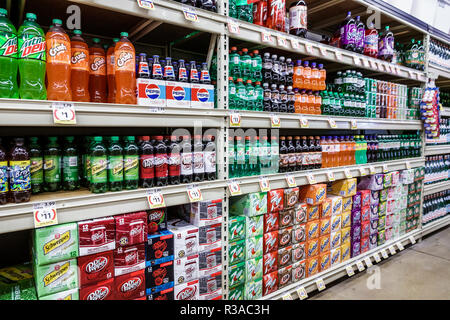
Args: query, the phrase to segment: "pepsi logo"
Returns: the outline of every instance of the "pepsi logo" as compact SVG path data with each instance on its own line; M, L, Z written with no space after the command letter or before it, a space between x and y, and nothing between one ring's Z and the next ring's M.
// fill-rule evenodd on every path
M152 99L156 99L160 98L161 92L159 86L155 85L157 84L152 84L147 85L147 86L145 89L145 93L148 98Z
M209 99L210 95L208 91L209 90L203 89L205 88L200 88L198 92L197 93L197 97L200 102L207 102Z
M172 89L172 94L174 99L178 101L182 101L185 97L186 96L185 91L182 87L177 86Z

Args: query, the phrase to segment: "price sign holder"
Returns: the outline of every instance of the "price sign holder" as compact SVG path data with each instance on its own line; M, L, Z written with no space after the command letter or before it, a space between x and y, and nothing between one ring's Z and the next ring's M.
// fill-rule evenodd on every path
M373 266L371 259L370 258L370 257L368 257L364 259L364 261L368 269L369 268Z
M335 55L338 61L342 61L342 55L340 51L335 51Z
M278 115L272 114L271 115L271 127L274 128L280 128L281 126L281 121Z
M54 124L58 124L69 125L76 124L76 117L75 108L73 103L53 102L52 105L53 114L53 118Z
M352 266L353 265L350 265L346 267L346 271L348 276L351 277L355 274L354 270Z
M314 175L312 173L308 173L307 175L307 179L309 184L316 184L317 182Z
M332 182L336 180L334 174L335 173L331 171L327 171L327 177L330 182Z
M315 282L319 291L324 291L322 290L326 289L325 283L324 283L323 279L320 278L315 281Z
M397 245L397 246L400 251L404 250L404 247L401 242L399 242L395 244Z
M381 254L384 259L387 259L389 257L387 252L385 252L387 251L383 249L382 251L381 249Z
M293 300L292 296L288 293L289 294L285 294L282 298L284 300Z
M200 190L197 186L193 185L187 187L187 192L189 199L191 203L196 202L202 201L203 199L202 194Z
M228 186L231 196L235 196L243 194L242 193L242 191L240 187L239 181L233 179L228 182Z
M196 12L195 7L183 5L182 7L185 19L192 22L197 22L199 21L198 16Z
M309 120L307 118L301 117L299 121L300 121L300 127L303 128L309 128Z
M289 46L287 44L286 38L282 36L278 35L277 38L278 47L279 46L285 47Z
M414 236L410 236L409 239L411 243L411 244L415 244L416 242L415 237Z
M347 179L351 179L353 177L351 172L350 169L345 169L344 172Z
M337 127L336 121L332 118L328 118L328 122L331 128L336 129L334 128L338 128Z
M411 169L411 165L410 162L406 162L406 169L409 169L407 170Z
M156 209L166 207L165 200L163 194L162 194L160 189L153 189L148 192L147 198L149 205L150 209Z
M294 177L290 174L286 174L285 177L287 183L290 188L292 188L297 186L297 184Z
M138 6L141 8L149 10L155 10L155 6L154 5L153 0L137 0Z
M56 202L43 202L33 203L33 215L35 228L45 227L58 224L58 221L56 207Z
M373 254L373 256L376 262L378 263L382 260L381 259L378 253L374 253L376 254Z
M383 173L388 173L389 171L388 165L386 164L384 164L383 167Z
M265 176L261 176L259 179L259 183L261 192L269 192L270 190L270 183L267 177Z
M376 174L376 171L374 167L372 165L371 167L370 165L369 170L370 175L372 175Z
M270 43L272 42L272 38L270 34L266 32L262 31L264 32L261 32L261 38L262 42L266 43Z
M229 32L235 34L239 34L240 32L239 23L236 21L232 19L228 19L227 24Z
M241 117L239 113L237 112L231 112L229 117L230 119L230 127L240 127L241 125Z
M324 47L320 46L319 49L322 56L327 57L328 55L327 51Z
M296 291L298 296L300 300L303 300L307 298L308 296L308 295L304 287L301 287Z
M292 48L297 50L298 48L299 50L299 43L298 41L294 39L290 39Z
M376 70L378 70L378 63L377 65L376 61L372 60L370 60L371 67Z
M355 56L353 58L355 65L360 65L361 63L361 59L359 57Z
M396 253L395 247L393 245L388 248L390 253L392 254L390 255L395 255Z
M360 176L366 176L367 174L366 168L362 167L359 168L360 174Z
M361 272L365 270L365 268L362 262L360 261L359 260L356 264L359 271Z
M357 124L357 120L355 119L353 119L350 121L351 125L351 130L357 130L358 128Z
M363 65L367 68L371 67L370 66L370 64L368 60L364 59L362 59Z
M308 53L312 55L313 53L313 46L310 44L305 44L306 50Z

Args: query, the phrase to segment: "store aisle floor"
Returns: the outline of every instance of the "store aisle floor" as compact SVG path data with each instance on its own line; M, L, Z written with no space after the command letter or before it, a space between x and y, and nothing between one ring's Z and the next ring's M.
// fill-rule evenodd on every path
M393 299L407 300L422 299L450 300L450 227L447 227L410 247L383 261L367 270L328 288L323 292L312 296L310 300L355 300L366 299L370 300Z

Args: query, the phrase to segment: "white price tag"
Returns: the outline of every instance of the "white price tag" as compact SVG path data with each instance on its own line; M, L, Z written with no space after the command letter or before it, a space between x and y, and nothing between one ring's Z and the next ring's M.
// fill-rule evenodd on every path
M396 244L398 248L400 251L404 250L404 247L401 242L399 242Z
M240 127L241 125L241 117L239 113L237 112L232 112L230 115L230 127Z
M321 279L317 279L315 282L319 291L323 291L326 287L324 282L323 279L319 278Z
M286 177L286 181L289 187L292 188L297 186L297 184L294 177L290 174L286 174L285 179Z
M337 128L337 125L335 120L331 118L328 118L328 122L331 128Z
M344 172L347 179L351 179L353 177L351 172L350 169L345 169Z
M272 42L272 38L270 34L266 32L261 32L261 38L262 42L268 43Z
M237 180L233 179L228 182L228 186L231 196L235 196L243 194L242 193L239 182Z
M266 192L270 191L270 183L267 177L265 176L261 176L259 179L259 183L261 192Z
M372 175L376 174L376 172L375 167L371 166L370 165L369 170L370 175Z
M299 49L299 43L298 41L294 39L290 39L292 48L295 49Z
M271 127L274 128L280 128L281 126L281 121L278 115L272 114L271 115Z
M332 182L336 180L335 177L334 172L330 171L327 171L327 177L330 182Z
M360 65L361 63L361 59L359 57L355 56L353 58L355 65Z
M335 51L335 55L338 61L342 61L342 55L340 51Z
M383 166L383 173L388 173L389 171L388 166L389 165L385 164Z
M56 202L43 202L33 203L33 213L35 229L36 228L44 227L58 224L57 214L56 207Z
M288 47L287 42L285 37L281 36L279 36L278 34L277 39L278 46L287 47Z
M240 32L239 23L236 21L232 19L228 19L228 24L227 22L229 32L235 34L239 34Z
M410 236L409 239L411 243L411 244L415 244L416 242L415 237L414 236Z
M366 176L367 174L366 168L362 167L359 168L360 174L360 176Z
M187 187L187 192L190 202L198 202L203 200L202 194L199 188L195 186L192 185Z
M406 169L409 169L407 170L411 169L411 165L410 162L406 162Z
M293 300L292 296L288 293L289 294L285 294L282 298L284 300Z
M312 55L313 53L313 46L309 44L305 44L306 50L308 53Z
M327 57L328 55L326 48L322 47L319 47L320 52L322 56Z
M394 246L393 245L388 248L391 254L391 255L395 255L396 254L396 250Z
M147 198L149 205L150 209L154 209L166 207L165 201L164 197L159 189L154 189L156 190L151 190L148 195Z
M355 119L353 119L350 121L351 125L351 130L357 130L358 128L357 124L357 120Z
M376 262L378 263L382 260L381 259L378 253L374 253L376 254L373 254L373 256Z
M381 254L384 259L387 259L389 257L387 252L385 252L387 251L383 249L382 251L381 249Z
M52 104L53 116L54 124L76 124L76 117L75 108L73 103L53 102Z
M364 67L369 68L370 66L370 64L368 60L366 59L362 59L362 60Z
M411 70L408 70L408 71L410 78L413 78L414 74L415 73Z
M138 5L141 9L142 8L149 10L155 10L155 6L154 5L153 0L137 0Z
M301 128L309 128L309 120L307 118L301 117L299 121L300 121L300 124Z
M199 20L196 11L195 7L183 5L183 11L185 19L192 22L198 22Z
M378 70L378 65L376 61L374 60L370 60L371 67L376 70Z
M316 184L317 182L314 175L312 173L308 173L307 175L307 179L309 184Z
M296 291L298 296L300 300L303 300L307 298L308 296L308 295L304 287L301 287Z
M395 72L398 76L400 73L400 68L397 66L395 66L394 68L395 70Z
M359 262L356 262L357 267L360 272L364 271L365 269L364 265L363 264L361 261L357 261Z
M350 277L354 275L355 273L353 267L350 265L346 267L346 271L348 276Z
M369 267L373 266L372 262L370 258L371 257L368 257L364 259L365 265L366 263L367 268L371 268Z

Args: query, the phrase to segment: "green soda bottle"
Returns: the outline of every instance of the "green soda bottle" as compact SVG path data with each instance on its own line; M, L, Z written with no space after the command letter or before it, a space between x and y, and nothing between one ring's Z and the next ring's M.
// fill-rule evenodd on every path
M235 177L241 177L243 176L245 171L244 171L246 163L246 157L245 153L246 153L245 145L242 140L242 136L237 136L236 139L235 149L236 157L235 155L236 160L235 173Z
M18 48L19 52L18 59L20 75L20 86L19 90L20 98L22 99L47 100L47 93L45 85L46 63L46 41L44 32L40 26L36 23L37 18L35 14L31 13L26 13L26 19L18 31Z
M246 105L247 95L246 87L243 83L243 79L239 78L237 81L236 90L236 109L240 110L244 110L246 109Z
M251 71L252 75L252 81L255 82L261 82L263 78L262 75L262 60L261 55L260 55L258 50L254 50L253 52L252 63Z
M253 111L256 110L256 102L255 89L252 84L252 82L251 80L247 80L246 93L246 105L245 109Z
M229 136L228 141L228 169L229 171L228 175L230 179L235 177L236 157L235 151L235 147L234 140L232 136Z
M249 49L245 48L242 51L243 55L240 59L240 68L242 77L244 82L248 81L246 80L251 80L252 76L252 57L248 54L248 50Z
M63 154L63 189L69 191L77 190L79 187L78 156L78 152L76 148L76 144L74 144L74 136L66 136L65 139L65 146Z
M236 47L231 47L231 52L229 58L229 67L230 77L233 77L234 82L235 80L236 82L238 78L241 78L240 61L240 56L238 52Z
M44 152L44 171L45 191L53 192L61 189L61 152L57 137L48 137L48 143Z
M91 172L90 167L90 148L92 141L92 137L87 136L84 138L83 145L82 163L83 169L83 175L82 173L83 181L83 186L87 188L89 188L90 182L90 176Z
M274 136L271 137L271 142L269 146L270 154L268 155L270 158L270 169L269 173L278 173L279 171L279 148L278 137Z
M44 189L44 184L43 161L43 156L42 152L41 147L38 142L38 137L30 137L30 144L29 149L31 165L30 169L31 183L31 188L32 194L42 193Z
M16 29L7 16L8 12L6 9L0 8L0 98L19 98L19 94L17 82L17 73L18 69L17 56L17 47L18 41Z
M228 109L236 109L237 100L236 93L236 87L233 80L233 77L229 77L229 104Z
M127 190L137 189L139 184L139 149L135 142L135 136L126 136L125 139L125 144L123 154L124 152L124 185Z
M91 192L96 193L103 193L107 191L107 150L103 143L103 138L100 136L95 136L91 144L90 149L90 153L88 158L90 162L90 188Z
M254 87L256 100L255 103L255 110L258 111L263 111L264 107L264 90L261 86L261 84L258 80L255 84L255 89Z
M123 158L123 149L120 144L120 140L118 136L112 136L110 140L108 151L108 181L109 191L121 191L123 188L124 175L123 172L124 163Z

